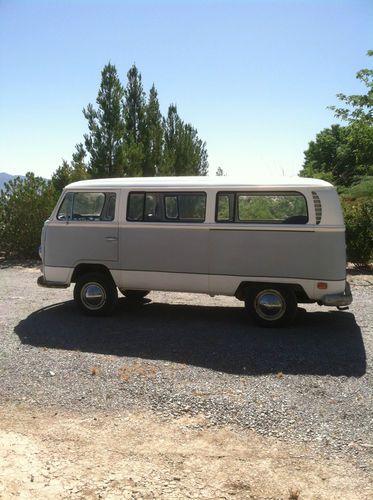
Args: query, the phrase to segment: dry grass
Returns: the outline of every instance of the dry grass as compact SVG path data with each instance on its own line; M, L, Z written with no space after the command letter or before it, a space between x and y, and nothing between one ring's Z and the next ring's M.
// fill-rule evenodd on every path
M243 481L239 480L235 480L237 481L230 481L227 485L228 487L234 491L240 492L252 490L251 489L251 486Z
M205 392L197 390L193 390L192 393L193 396L198 397L205 397L210 395L210 393L209 392Z
M300 489L292 488L291 487L289 491L289 495L288 499L291 500L298 500L300 497Z
M126 382L133 376L138 376L146 378L154 378L159 370L157 367L151 364L142 362L137 362L129 366L125 366L119 369L118 375L122 381Z

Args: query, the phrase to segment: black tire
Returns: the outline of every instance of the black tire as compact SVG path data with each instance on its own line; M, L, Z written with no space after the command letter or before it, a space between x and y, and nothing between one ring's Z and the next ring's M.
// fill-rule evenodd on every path
M109 315L114 309L118 300L118 296L116 287L111 277L103 273L96 272L92 272L79 277L74 288L74 299L81 311L90 316L102 316Z
M289 325L293 323L295 319L297 311L297 301L294 291L288 287L265 285L250 287L247 291L245 301L245 306L251 317L258 325L268 327L281 327Z
M120 292L126 297L130 299L137 300L143 299L145 297L151 292L147 290L132 290L120 289Z

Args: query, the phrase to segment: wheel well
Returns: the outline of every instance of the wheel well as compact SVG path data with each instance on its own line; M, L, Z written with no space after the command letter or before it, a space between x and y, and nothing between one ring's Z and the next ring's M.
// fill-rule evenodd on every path
M77 281L82 275L93 272L97 272L102 273L108 276L113 280L112 276L109 270L106 266L99 264L91 264L83 263L85 264L80 264L76 266L74 270L71 278L71 282L76 283Z
M239 300L244 301L247 289L253 287L266 285L264 286L272 287L270 286L276 287L281 286L281 287L290 289L294 291L298 302L302 303L315 302L310 300L306 293L301 285L297 284L282 283L268 282L253 282L241 282L237 289L235 293L235 297Z

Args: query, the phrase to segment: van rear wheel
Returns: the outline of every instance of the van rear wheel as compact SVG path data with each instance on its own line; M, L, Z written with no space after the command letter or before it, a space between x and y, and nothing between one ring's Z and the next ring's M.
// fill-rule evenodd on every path
M130 299L138 300L142 299L147 296L150 292L149 290L130 290L119 288L120 292L126 297Z
M93 316L103 316L108 315L112 312L116 305L118 300L117 290L115 285L110 276L103 273L96 273L92 272L79 277L74 288L74 299L78 306L85 314Z
M295 294L293 290L287 287L263 285L249 288L246 294L245 302L245 306L250 315L257 324L267 327L280 327L289 325L294 322L297 311L297 302Z

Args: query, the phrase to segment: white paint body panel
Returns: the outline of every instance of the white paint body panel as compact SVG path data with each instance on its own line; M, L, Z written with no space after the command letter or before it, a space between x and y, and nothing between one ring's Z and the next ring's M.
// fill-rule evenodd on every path
M73 270L73 268L47 266L43 266L43 273L47 281L57 283L66 284L70 284L71 277Z
M111 272L115 282L119 288L139 290L147 289L151 290L184 292L195 293L208 293L208 275L192 274L157 272L131 271L123 271L113 270Z
M174 273L161 272L129 271L110 269L111 274L118 288L141 290L148 289L162 291L172 291L192 293L205 293L211 295L221 295L234 296L234 295L241 282L269 282L268 277L232 276L228 276ZM272 278L270 282L277 283L298 284L302 286L307 295L314 300L320 300L325 294L331 294L342 293L345 288L345 280L326 282L328 286L326 290L321 290L317 288L317 281L313 280L280 278ZM44 275L47 281L65 284L70 284L71 276L73 272L73 268L52 267L44 266Z

